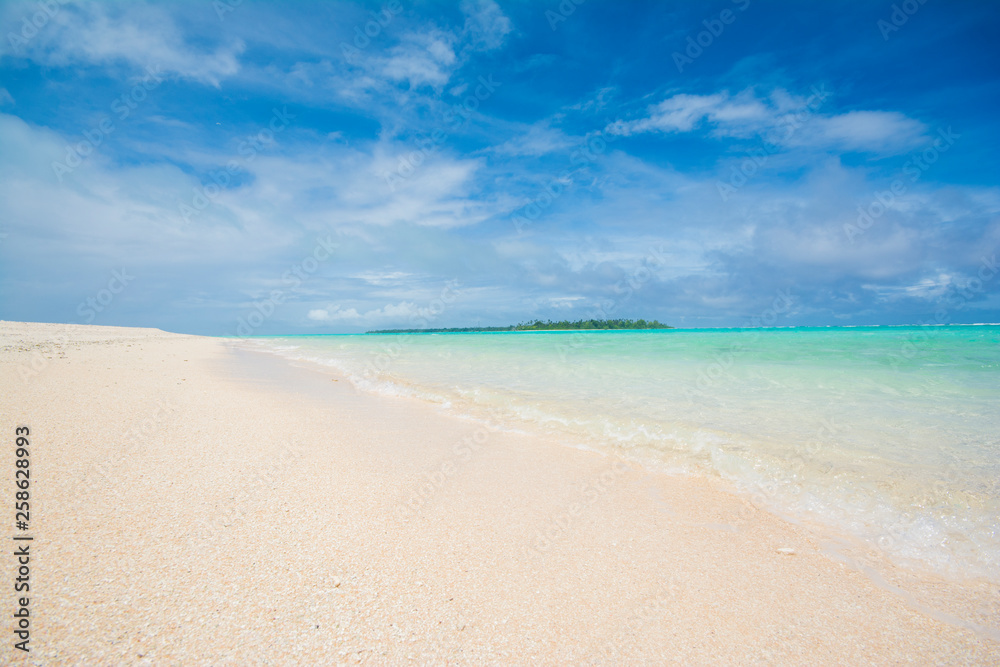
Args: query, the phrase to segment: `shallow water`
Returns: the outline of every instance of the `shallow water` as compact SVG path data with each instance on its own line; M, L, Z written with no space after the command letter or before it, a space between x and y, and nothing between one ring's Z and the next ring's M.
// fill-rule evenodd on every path
M973 326L802 328L765 329L298 336L251 339L254 344L286 357L320 363L342 371L363 391L419 397L452 411L508 426L545 430L569 444L616 451L668 470L723 477L772 510L836 527L880 549L899 563L921 566L954 578L980 576L1000 580L1000 325Z

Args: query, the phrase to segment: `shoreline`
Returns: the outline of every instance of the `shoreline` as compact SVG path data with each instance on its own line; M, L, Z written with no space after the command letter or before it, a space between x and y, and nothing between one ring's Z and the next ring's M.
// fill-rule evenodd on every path
M756 508L705 480L672 477L584 450L556 447L539 435L488 431L412 400L356 393L347 380L247 350L233 352L233 341L138 329L1 322L2 380L12 391L4 413L4 433L27 423L35 436L36 541L46 548L38 559L32 659L125 662L291 662L304 659L350 662L540 662L745 664L749 662L987 662L1000 659L1000 644L910 608L904 600L828 556L810 532ZM45 361L33 376L18 372L40 357Z
M516 422L513 432L533 434L547 446L582 452L590 452L641 470L644 474L707 485L713 493L734 499L746 507L740 514L762 513L804 532L805 538L814 543L818 552L868 579L872 584L898 598L912 609L946 624L971 631L981 638L1000 643L1000 582L978 575L958 576L933 570L925 563L912 560L903 565L838 525L809 517L803 517L775 506L756 501L752 490L740 488L735 481L704 471L680 471L648 456L626 458L612 449L567 442L567 433L556 434L539 431L537 426L506 412L457 412L419 395L382 393L355 388L355 392L381 399L410 401L453 419L465 420L483 426L498 419L506 422L504 429L510 429L510 421ZM308 359L288 357L272 349L255 347L230 340L232 350L248 354L248 360L264 355L279 363L311 374L338 375L339 381L351 382L341 369ZM993 625L979 623L984 618L983 608L991 609ZM295 387L286 383L285 390L294 391ZM727 530L732 526L720 525L718 529Z

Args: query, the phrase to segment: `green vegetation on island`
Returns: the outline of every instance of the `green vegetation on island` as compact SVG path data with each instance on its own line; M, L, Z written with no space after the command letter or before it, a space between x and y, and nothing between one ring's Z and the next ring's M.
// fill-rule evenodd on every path
M660 323L656 320L650 320L640 319L636 320L626 319L600 320L589 319L570 322L565 320L556 322L537 320L504 327L478 327L423 329L398 329L376 330L365 332L372 334L423 333L453 333L486 332L541 331L589 330L629 330L672 329L673 327Z

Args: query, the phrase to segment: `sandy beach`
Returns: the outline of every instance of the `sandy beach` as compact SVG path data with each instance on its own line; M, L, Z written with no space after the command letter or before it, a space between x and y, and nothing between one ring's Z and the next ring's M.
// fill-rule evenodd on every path
M31 652L16 651L8 629L0 662L34 664L242 665L247 664L999 664L1000 646L985 623L997 613L989 584L953 586L881 566L868 573L839 557L810 530L766 513L709 480L665 475L603 454L560 446L531 433L498 430L444 413L418 401L360 394L342 377L240 348L233 341L127 328L2 322L0 326L0 382L3 387L2 433L13 450L16 426L31 428ZM5 502L13 503L13 453L5 458ZM1 559L4 581L12 582L17 564L10 554ZM8 583L1 605L9 615L17 600Z

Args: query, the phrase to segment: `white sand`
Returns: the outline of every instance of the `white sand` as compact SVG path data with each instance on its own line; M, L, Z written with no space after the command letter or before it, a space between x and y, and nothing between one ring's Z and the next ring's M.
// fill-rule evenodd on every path
M416 401L358 395L343 378L290 367L271 357L235 351L223 341L144 329L0 323L0 384L3 388L1 435L10 450L18 424L32 428L32 651L26 660L40 664L300 664L343 663L594 664L1000 664L1000 644L928 614L822 552L813 534L759 511L707 481L654 474L598 454L564 448L529 435L484 431L480 425L442 414ZM982 595L996 589L969 586L980 621L998 613ZM936 583L887 570L925 600ZM24 661L7 631L0 662ZM8 583L0 607L9 620L16 596ZM1 556L3 581L13 581L14 558ZM7 483L0 497L13 504L13 484ZM12 479L13 453L0 460Z

